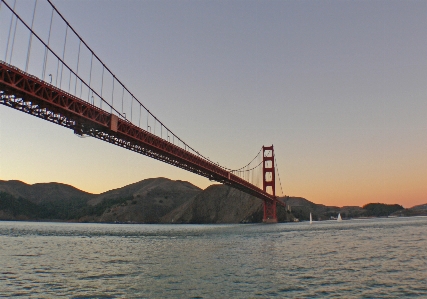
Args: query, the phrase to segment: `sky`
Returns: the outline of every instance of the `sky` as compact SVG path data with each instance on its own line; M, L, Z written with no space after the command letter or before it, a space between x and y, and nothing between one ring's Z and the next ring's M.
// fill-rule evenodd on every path
M200 153L223 166L235 169L247 164L263 146L274 145L284 195L300 196L319 204L343 206L356 205L360 206L371 202L396 203L409 207L427 202L427 1L230 1L120 1L116 0L66 1L54 0L54 4L80 35L116 75L149 110L176 134ZM99 193L153 177L165 177L175 180L186 180L204 189L213 182L185 171L93 138L78 138L72 131L7 107L0 105L0 180L18 179L27 183L62 182L92 193Z

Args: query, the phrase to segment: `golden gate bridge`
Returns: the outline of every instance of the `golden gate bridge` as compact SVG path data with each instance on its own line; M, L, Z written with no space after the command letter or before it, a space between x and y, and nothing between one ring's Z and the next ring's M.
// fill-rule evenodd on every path
M277 204L285 205L276 197L276 176L281 188L281 183L273 146L263 146L256 156L246 165L238 169L230 169L213 162L190 146L175 134L148 110L115 75L88 45L67 21L50 0L21 1L17 0L1 0L0 5L0 92L0 104L29 114L71 129L79 136L91 136L186 170L214 181L229 185L262 200L264 208L263 222L277 222L276 208Z

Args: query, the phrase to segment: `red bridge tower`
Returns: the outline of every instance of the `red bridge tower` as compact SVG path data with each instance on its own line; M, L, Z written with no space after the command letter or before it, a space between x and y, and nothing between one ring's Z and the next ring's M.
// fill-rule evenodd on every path
M268 147L263 146L263 191L273 195L275 200L268 200L264 199L263 201L264 211L263 222L268 223L277 223L276 208L276 204L277 202L275 194L275 178L274 155L274 150L273 145Z

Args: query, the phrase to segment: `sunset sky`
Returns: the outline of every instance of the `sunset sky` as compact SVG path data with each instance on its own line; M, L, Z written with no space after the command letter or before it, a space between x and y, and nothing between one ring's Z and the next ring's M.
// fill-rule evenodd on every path
M284 194L303 197L316 203L328 205L363 205L370 202L397 203L407 207L427 203L427 1L240 1L135 1L92 0L62 1L54 0L56 7L96 53L145 106L186 142L205 156L228 168L239 168L251 160L263 145L274 145ZM212 184L210 180L93 138L79 138L70 130L0 105L0 180L18 179L27 183L62 182L92 193L98 193L153 177L165 177L176 180L187 180L203 189Z

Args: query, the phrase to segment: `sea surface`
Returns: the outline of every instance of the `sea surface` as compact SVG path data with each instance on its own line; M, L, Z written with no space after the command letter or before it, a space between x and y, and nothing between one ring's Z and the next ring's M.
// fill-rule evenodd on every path
M280 224L200 225L145 225L18 222L0 222L0 297L37 298L286 298L404 298L412 297L427 298L427 217L314 222L311 226L308 222Z

